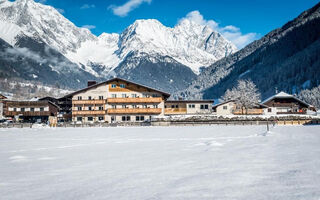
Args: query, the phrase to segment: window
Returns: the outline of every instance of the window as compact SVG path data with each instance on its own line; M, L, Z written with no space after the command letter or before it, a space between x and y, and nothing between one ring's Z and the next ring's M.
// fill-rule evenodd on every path
M153 108L158 108L158 105L154 104L156 105L153 105Z
M147 97L147 94L142 94L142 97L145 98Z
M78 100L82 100L82 96L78 96Z
M122 116L122 121L131 121L131 117L129 116Z
M147 108L147 105L143 105L143 108Z
M195 105L193 104L189 104L189 106L187 107L191 108L195 108Z
M167 105L165 105L164 108L167 108Z
M77 117L77 121L82 121L82 117Z
M88 96L88 100L92 100L92 97L90 96Z
M42 107L40 107L40 111L43 112L44 110L44 108Z
M223 110L227 110L227 106L223 106Z
M91 105L90 107L89 105L88 110L91 111L92 109Z
M120 88L125 88L125 84L120 84Z
M131 94L132 99L133 98L137 98L137 94Z
M100 105L98 109L100 110L103 110L103 107L101 106Z
M117 98L117 95L116 94L112 94L112 98Z
M204 105L200 105L200 109L204 109Z
M126 105L122 105L122 108L127 108Z
M115 109L118 107L116 105L112 105L112 108Z
M103 100L103 96L99 96L99 100Z
M82 107L77 107L77 110L80 111L82 110Z
M34 108L30 108L30 111L33 112L36 110Z
M195 108L195 104L192 104L192 108Z
M103 121L104 119L104 117L100 117L102 116L98 117L99 122L100 121Z
M144 116L136 116L136 121L144 121Z
M127 97L126 94L122 94L122 98L126 98Z
M25 108L21 108L21 112L25 112Z
M137 108L137 105L133 104L132 107L133 108Z
M173 105L171 105L171 108L175 108L175 106Z
M272 109L270 108L268 108L268 112L272 112Z
M112 88L116 88L116 84L112 84L111 87Z
M17 110L17 108L13 108L14 112L18 111Z
M178 104L177 106L176 104L176 108L179 108Z
M152 94L152 97L159 97L159 95L157 94Z
M93 117L88 117L88 119L87 117L88 121L93 121Z
M206 105L204 105L205 110L206 109L209 109L209 107L207 103Z

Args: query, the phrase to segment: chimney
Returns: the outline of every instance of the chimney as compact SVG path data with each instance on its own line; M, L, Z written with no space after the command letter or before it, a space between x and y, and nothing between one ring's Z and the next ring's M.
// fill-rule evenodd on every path
M87 82L87 86L89 87L96 84L98 82L94 81L91 80Z

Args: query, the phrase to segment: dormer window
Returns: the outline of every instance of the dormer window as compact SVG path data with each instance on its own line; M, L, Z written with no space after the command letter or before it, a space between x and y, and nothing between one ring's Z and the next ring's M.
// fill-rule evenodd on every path
M111 87L112 88L116 88L116 84L112 84Z

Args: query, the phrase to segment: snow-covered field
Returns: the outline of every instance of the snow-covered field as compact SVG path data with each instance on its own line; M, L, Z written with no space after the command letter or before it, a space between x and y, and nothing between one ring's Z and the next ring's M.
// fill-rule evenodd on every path
M301 200L320 200L320 126L279 126L272 128L270 133L265 136L261 135L266 132L266 126L204 126L202 127L138 127L116 128L73 128L41 129L0 129L0 199L8 200L21 199L117 199L218 199L230 199L269 200L274 199Z

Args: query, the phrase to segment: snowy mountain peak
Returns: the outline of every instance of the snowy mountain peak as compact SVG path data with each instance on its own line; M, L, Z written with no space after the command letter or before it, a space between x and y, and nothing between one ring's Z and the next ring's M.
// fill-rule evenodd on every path
M195 73L199 73L201 67L205 67L210 65L216 61L236 51L234 45L225 39L218 33L206 26L198 24L193 21L187 20L183 20L173 28L164 26L162 23L155 19L145 19L137 20L120 34L113 34L103 33L98 37L94 35L87 29L78 27L68 20L53 7L36 2L32 0L17 0L13 2L1 0L0 9L0 38L4 38L8 43L14 46L19 35L26 35L44 42L49 46L57 50L71 61L88 72L96 76L104 76L111 70L117 67L130 53L135 52L139 55L159 56L168 56L180 63L191 68ZM96 65L100 67L96 71Z

